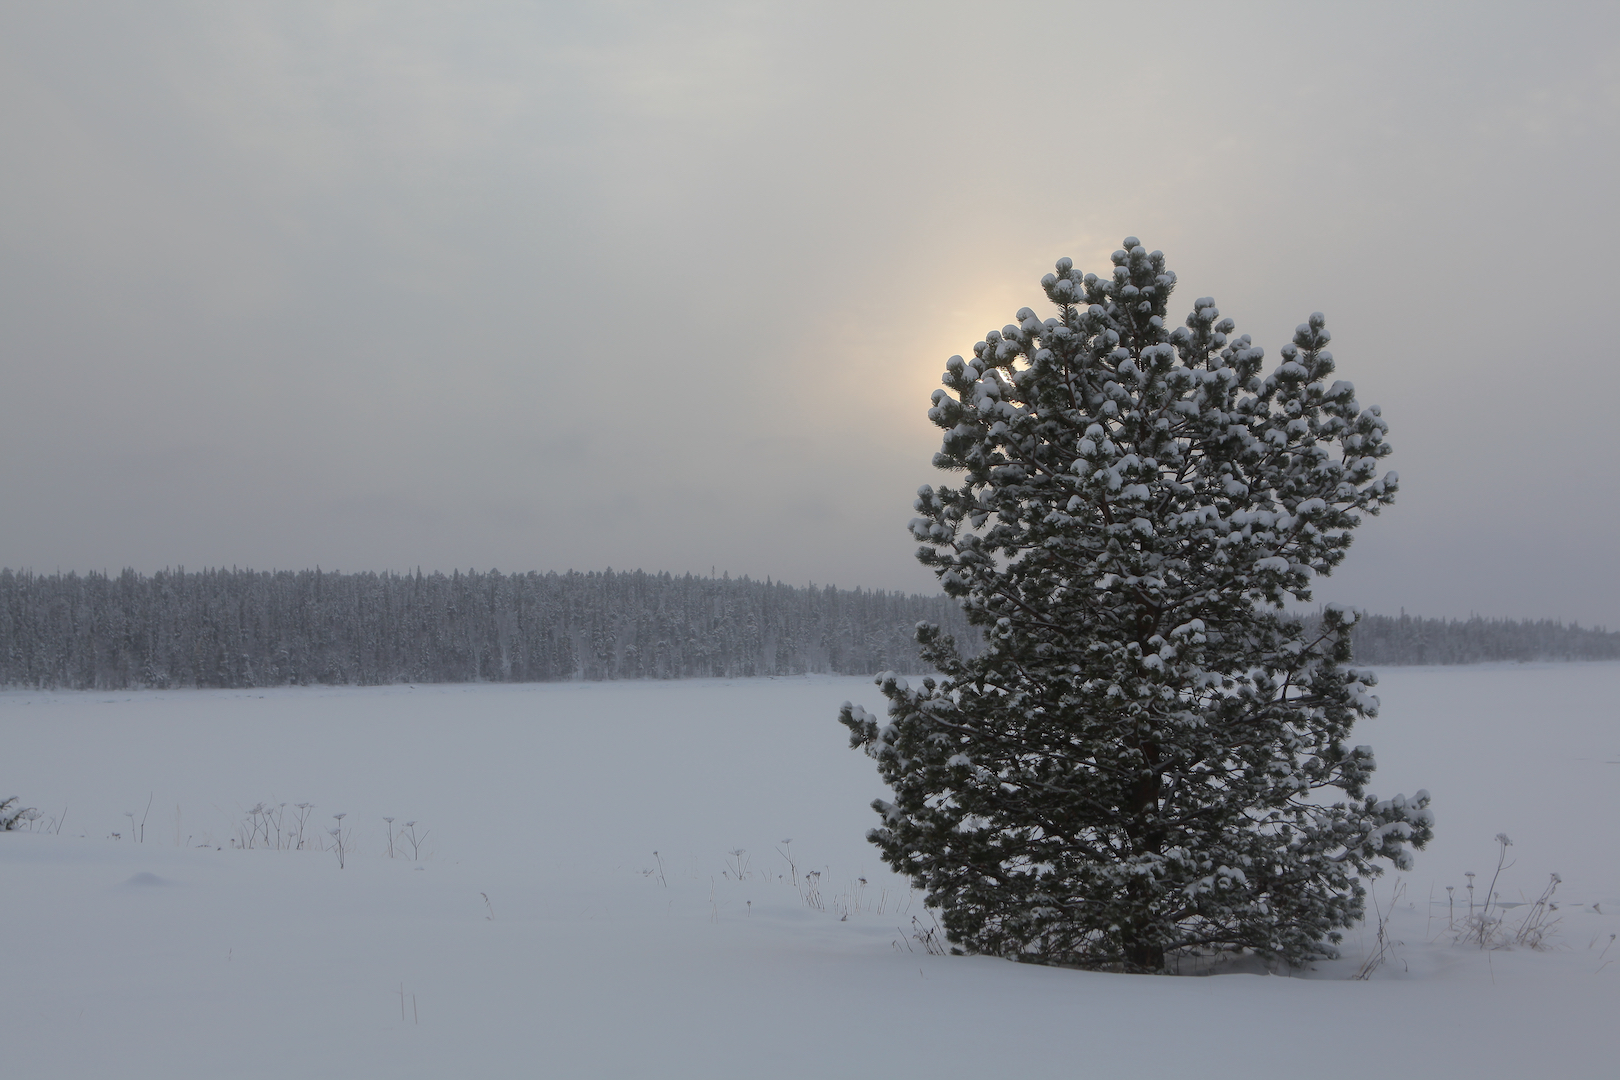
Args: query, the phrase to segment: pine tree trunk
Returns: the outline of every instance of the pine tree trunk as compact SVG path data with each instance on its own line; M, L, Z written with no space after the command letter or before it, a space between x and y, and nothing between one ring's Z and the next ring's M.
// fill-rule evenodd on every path
M1164 952L1150 942L1143 942L1127 939L1124 950L1128 966L1135 971L1146 973L1158 973L1164 970Z
M1139 881L1133 881L1125 890L1128 904L1134 914L1121 924L1121 949L1127 970L1136 973L1160 973L1164 968L1164 949L1155 942L1164 940L1152 932L1155 928L1150 915L1151 896Z

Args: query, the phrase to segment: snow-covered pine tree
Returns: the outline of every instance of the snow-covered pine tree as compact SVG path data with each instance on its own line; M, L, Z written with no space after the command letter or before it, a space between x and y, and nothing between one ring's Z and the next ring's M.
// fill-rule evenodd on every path
M1041 282L1059 314L1042 322L1029 308L976 346L971 361L952 356L928 416L946 432L935 466L966 474L960 486L920 489L912 528L919 554L986 636L986 651L967 661L937 628L920 624L917 637L942 680L880 676L888 723L847 702L840 715L894 792L873 804L883 820L869 835L890 865L914 879L959 949L1031 961L1140 972L1163 971L1171 954L1244 948L1293 965L1332 955L1341 930L1364 916L1363 876L1379 873L1378 857L1404 868L1432 834L1428 792L1381 801L1364 791L1375 766L1371 748L1347 744L1353 722L1376 711L1373 674L1346 667L1352 612L1330 607L1313 633L1282 615L1284 597L1309 600L1311 579L1340 563L1360 517L1392 502L1397 477L1376 472L1390 449L1378 408L1362 408L1349 382L1337 381L1321 314L1300 326L1271 375L1261 373L1262 352L1204 297L1179 329L1166 320L1175 275L1131 237L1107 276L1080 275L1066 258Z

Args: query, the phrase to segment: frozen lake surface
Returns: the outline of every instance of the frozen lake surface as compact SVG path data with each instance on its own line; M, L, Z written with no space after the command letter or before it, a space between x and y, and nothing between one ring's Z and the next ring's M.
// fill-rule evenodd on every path
M1482 1077L1613 1072L1618 1058L1610 1028L1620 997L1620 911L1620 663L1389 669L1379 689L1385 710L1354 737L1376 747L1380 796L1427 786L1435 798L1436 840L1407 875L1390 926L1397 945L1368 982L1350 981L1374 935L1352 931L1343 959L1291 978L1244 972L1205 978L1124 977L927 954L911 930L930 916L863 839L881 783L835 719L840 701L883 704L869 678L88 693L0 692L0 791L65 821L60 832L0 835L1 1054L7 1075L37 1077L854 1076L1129 1075L1364 1078L1371 1071ZM1453 943L1444 888L1495 868L1497 831L1514 840L1498 891L1515 903L1562 874L1551 950L1483 950ZM346 835L343 868L328 833L340 812ZM388 833L414 820L418 849ZM305 802L304 849L288 836ZM273 839L258 804L281 814ZM1375 883L1387 906L1397 877Z

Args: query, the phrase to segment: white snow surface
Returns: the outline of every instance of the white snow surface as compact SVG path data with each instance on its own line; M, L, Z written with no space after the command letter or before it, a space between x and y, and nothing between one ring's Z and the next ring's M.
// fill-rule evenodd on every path
M882 785L835 719L840 701L882 703L869 679L822 677L692 682L0 694L0 792L66 821L59 833L0 834L0 1063L16 1077L760 1077L1211 1076L1284 1077L1612 1075L1617 1063L1611 1023L1620 999L1620 925L1620 663L1393 669L1379 687L1384 712L1355 733L1378 750L1380 797L1427 787L1435 796L1436 840L1408 873L1390 924L1393 952L1367 982L1350 980L1375 939L1371 926L1348 934L1344 959L1286 975L1239 963L1207 977L1143 977L1043 968L988 958L929 955L910 930L931 917L864 841ZM1534 897L1557 871L1560 920L1547 951L1459 946L1447 930L1446 886L1489 881L1499 830L1514 840L1497 890L1507 902ZM331 850L238 849L232 842L255 803L314 803L306 833L330 846L334 813L351 829L343 870ZM419 859L386 856L385 814L429 831ZM1397 874L1375 883L1386 910Z

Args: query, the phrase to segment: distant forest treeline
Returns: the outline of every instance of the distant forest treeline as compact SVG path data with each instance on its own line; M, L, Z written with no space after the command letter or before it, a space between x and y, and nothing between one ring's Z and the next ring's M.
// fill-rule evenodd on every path
M242 687L278 685L713 677L920 670L912 628L921 620L940 624L971 652L979 637L948 598L718 578L627 572L395 574L221 570L43 576L0 569L0 685L49 688ZM1368 666L1620 658L1620 634L1548 621L1436 620L1364 615L1353 639L1356 661Z
M811 673L865 674L922 667L912 635L917 621L937 622L963 637L968 624L948 598L731 579L628 572L400 574L230 571L45 575L0 570L0 685L54 688L235 687L282 685L757 676Z
M1403 614L1398 616L1362 615L1351 634L1354 662L1364 666L1451 665L1508 661L1522 662L1620 659L1620 633L1550 620L1520 620L1486 619L1476 616L1463 620L1424 619Z

